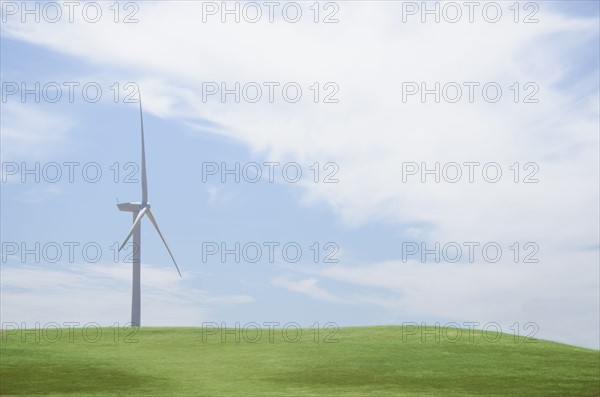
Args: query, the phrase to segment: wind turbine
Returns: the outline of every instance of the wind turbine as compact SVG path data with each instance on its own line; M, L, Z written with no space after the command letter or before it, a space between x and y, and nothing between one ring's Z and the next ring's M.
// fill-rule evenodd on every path
M131 322L132 326L140 326L141 300L141 287L140 282L141 266L141 221L144 216L148 218L158 233L171 257L178 272L181 278L181 274L174 257L166 242L150 209L151 206L148 200L146 173L145 151L143 121L142 111L141 96L139 101L140 107L141 139L141 161L142 173L141 177L142 191L142 202L136 202L118 203L117 205L120 211L133 212L133 224L122 244L119 248L120 252L133 235L133 262L132 297L132 303Z

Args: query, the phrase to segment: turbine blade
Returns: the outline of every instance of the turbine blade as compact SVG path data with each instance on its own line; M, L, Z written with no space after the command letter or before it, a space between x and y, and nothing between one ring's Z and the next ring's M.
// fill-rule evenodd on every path
M141 158L142 178L141 182L142 186L142 204L146 204L148 201L146 172L145 149L144 133L143 122L142 107L141 96L141 92L139 95L140 112L141 134Z
M170 249L169 248L167 243L161 232L153 215L151 211L152 210L147 210L147 215L149 219L154 226L162 240L166 248L169 253L178 272L180 276L181 277L182 277L181 273L176 262L174 257Z
M125 239L119 248L119 252L129 240L131 237L136 227L140 222L142 218L147 211L147 207L145 207L140 210L129 232Z

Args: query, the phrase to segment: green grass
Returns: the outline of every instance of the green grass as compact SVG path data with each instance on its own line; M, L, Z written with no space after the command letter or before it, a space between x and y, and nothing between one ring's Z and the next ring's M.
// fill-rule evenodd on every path
M99 341L94 343L84 341L81 328L73 331L74 342L69 341L69 331L64 329L59 341L52 343L42 337L38 342L31 331L23 342L21 332L3 332L0 350L0 394L8 395L105 396L109 395L198 396L521 396L600 396L600 352L547 341L537 341L505 334L475 332L471 342L467 330L463 330L461 339L453 344L443 338L437 344L431 335L423 343L419 334L406 337L407 329L399 326L341 328L335 336L337 343L326 343L322 340L330 331L321 330L318 343L314 341L314 332L304 328L300 341L293 343L284 341L280 330L275 330L273 343L269 341L268 330L264 328L260 342L252 343L245 341L235 342L233 333L226 335L227 341L223 343L219 335L203 335L202 328L141 328L134 337L138 343L125 343L123 330L116 343L113 330L105 328ZM501 337L496 343L486 341L485 336L491 339ZM50 330L47 338L55 338L55 331ZM456 330L449 330L447 336L452 339ZM247 336L253 337L255 331L250 331Z

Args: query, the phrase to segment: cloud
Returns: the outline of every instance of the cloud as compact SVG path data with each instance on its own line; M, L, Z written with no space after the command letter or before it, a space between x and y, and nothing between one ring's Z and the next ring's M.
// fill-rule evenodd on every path
M600 295L596 281L600 275L597 265L599 258L597 252L592 252L558 258L556 262L533 264L499 262L495 264L483 262L469 263L431 263L392 261L359 266L332 266L318 272L319 276L367 289L361 294L352 294L352 299L371 305L384 308L396 313L396 321L405 321L412 318L434 318L443 323L453 321L489 323L496 322L509 334L509 327L516 322L520 324L535 323L539 326L539 332L535 337L577 344L599 349L600 342L593 329L598 326L597 314L600 310ZM570 270L566 275L563 263L570 263Z
M343 22L326 26L307 22L297 24L245 24L197 23L202 11L199 4L146 3L140 9L138 25L77 23L60 26L45 24L4 24L8 36L43 45L130 76L134 72L143 91L147 110L162 117L207 119L220 126L221 133L242 141L271 160L295 160L304 163L335 161L340 165L340 184L305 184L307 199L326 203L349 224L357 225L384 220L428 225L429 238L488 239L508 241L532 237L554 243L585 240L592 243L598 240L598 227L588 219L598 214L594 185L598 186L597 154L598 95L574 83L565 88L560 86L576 65L566 62L563 55L598 32L593 19L566 17L547 9L538 24L515 24L507 17L498 24L480 23L441 24L399 23L401 5L356 3L344 4L340 16ZM334 81L340 88L338 104L314 104L310 99L291 105L282 100L239 104L201 101L203 84L208 81L238 82L293 81L304 87L309 98L313 81ZM464 100L455 104L402 102L402 83L407 81L446 82L497 82L504 90L504 100L494 105L484 102L479 92L475 104ZM485 183L479 174L475 184L461 183L402 183L402 163L412 161L433 166L435 162L498 162L505 175L499 184ZM540 184L513 183L510 165L534 162L539 166ZM513 103L511 86L519 81L522 92L527 81L539 85L538 104ZM549 222L578 225L559 235L553 232ZM571 38L569 42L552 41L554 35ZM80 40L63 40L67 34Z
M56 322L61 323L74 321L82 324L94 322L104 325L110 325L116 322L124 324L130 321L131 293L131 265L126 263L118 264L75 264L50 268L46 265L27 265L3 264L1 271L2 309L2 321L30 324ZM210 315L212 309L221 305L244 304L252 302L253 298L247 295L215 295L190 286L194 277L188 273L184 281L170 268L144 264L142 270L142 321L145 326L174 325L198 325Z
M9 101L2 104L1 134L2 146L2 157L4 161L43 160L53 151L62 149L67 141L68 135L73 126L73 122L65 117L27 103ZM6 180L15 179L7 176Z
M314 278L292 281L286 278L277 278L273 280L273 285L284 288L294 292L298 292L306 295L313 299L319 300L323 300L331 302L340 302L340 300L330 293L317 286L318 280Z

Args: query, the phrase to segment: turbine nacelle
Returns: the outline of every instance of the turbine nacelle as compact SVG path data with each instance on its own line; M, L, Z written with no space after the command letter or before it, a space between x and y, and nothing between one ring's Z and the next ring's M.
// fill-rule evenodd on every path
M147 207L149 208L151 207L150 203L146 203L144 206L142 202L128 202L124 203L118 203L117 206L118 207L120 211L129 212L136 212L140 211L143 207Z
M119 251L121 251L135 232L136 228L141 227L141 220L145 215L150 221L159 235L165 246L181 278L180 271L173 255L165 239L162 234L156 221L150 209L150 205L147 201L146 203L138 202L129 202L127 203L123 203L117 204L118 208L122 211L132 212L136 214L133 224L123 242L119 247Z

